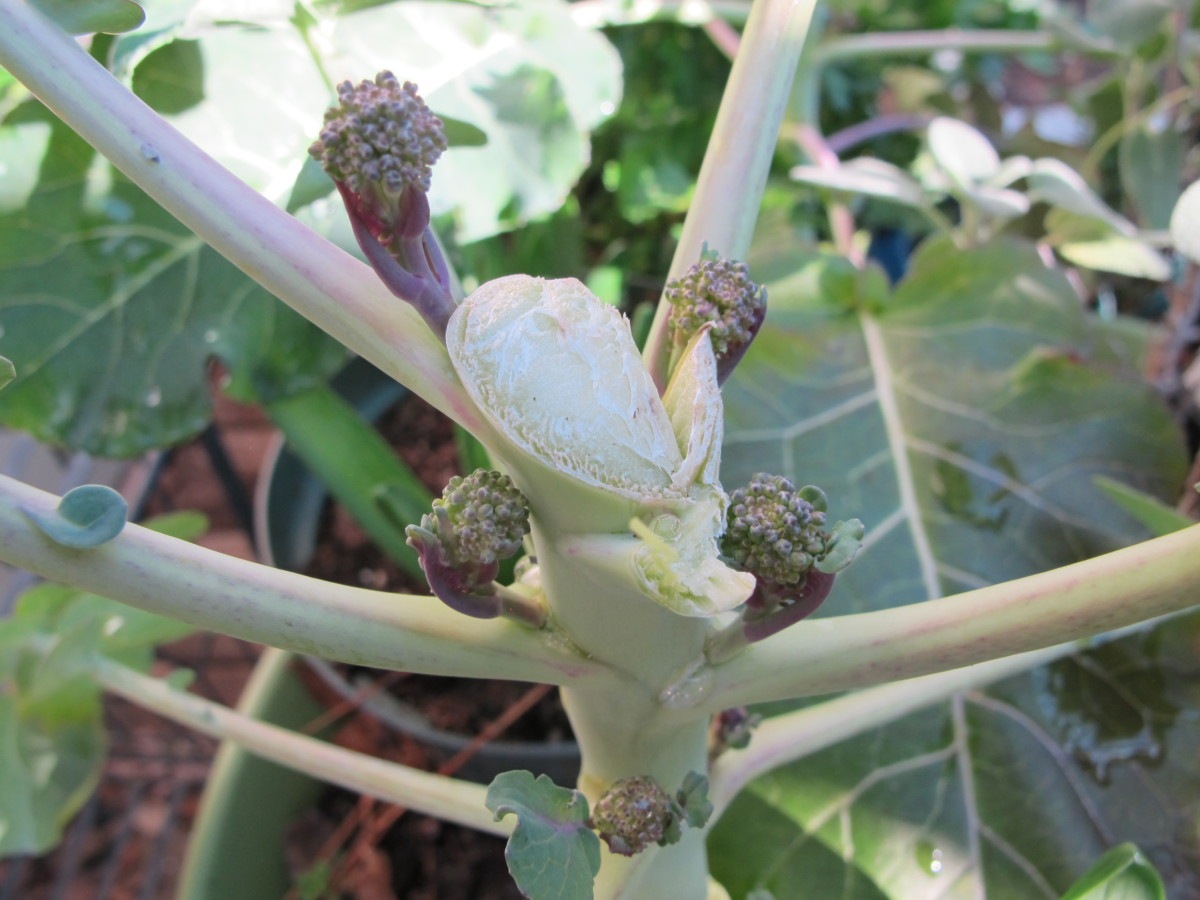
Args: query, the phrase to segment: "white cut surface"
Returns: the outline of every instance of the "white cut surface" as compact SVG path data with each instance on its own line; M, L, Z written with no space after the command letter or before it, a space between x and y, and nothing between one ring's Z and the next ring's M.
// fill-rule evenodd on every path
M683 462L672 425L620 312L604 304L576 279L545 280L516 274L487 283L462 302L449 321L446 338L450 358L472 398L510 440L549 465L583 480L646 496L675 496L671 481Z

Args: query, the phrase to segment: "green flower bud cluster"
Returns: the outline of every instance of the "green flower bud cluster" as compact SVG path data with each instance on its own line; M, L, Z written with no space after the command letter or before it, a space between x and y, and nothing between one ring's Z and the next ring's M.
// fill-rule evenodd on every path
M706 250L700 262L694 265L682 276L668 283L663 296L672 307L671 324L677 341L686 342L705 325L711 323L710 337L715 355L718 359L745 349L756 334L764 318L766 305L766 291L750 280L748 267L743 263L723 258Z
M524 535L529 532L529 516L524 496L508 476L497 471L480 469L470 475L453 477L443 492L442 499L434 501L435 516L439 508L444 509L450 528L450 535L440 534L450 565L474 565L487 566L512 556L521 549Z
M443 122L428 109L411 82L400 83L391 72L383 71L372 81L363 80L357 87L347 80L338 86L339 104L326 112L320 137L308 151L335 181L342 182L356 194L395 201L407 187L428 191L432 174L431 169L447 146Z
M592 826L613 852L622 855L631 856L663 841L674 818L674 805L671 797L655 780L647 776L632 776L615 782L598 800L592 813Z
M728 509L726 532L722 539L722 550L735 566L775 585L797 585L828 551L831 535L824 527L826 522L826 501L823 492L811 485L799 490L786 478L759 473L753 477L748 485L732 492Z
M640 775L628 777L614 782L596 802L589 824L614 854L632 856L654 845L664 846L677 843L681 838L684 827L703 828L713 814L713 805L708 799L708 779L698 772L689 772L684 778L680 788L672 797L652 777Z
M347 80L338 86L339 104L327 111L320 137L308 150L332 178L345 205L353 232L369 263L389 289L419 312L434 333L444 338L447 323L456 306L449 271L436 240L429 231L430 211L428 196L433 166L448 145L442 121L430 111L411 82L400 83L392 73L385 71L355 86Z
M442 499L434 500L431 514L422 515L421 524L406 527L407 542L417 551L422 568L433 593L449 606L464 614L479 618L490 618L508 611L520 614L521 610L505 604L504 590L495 584L501 561L517 553L529 528L529 516L525 498L509 477L499 472L480 469L466 477L455 476L444 490ZM535 623L539 621L537 613L524 617Z

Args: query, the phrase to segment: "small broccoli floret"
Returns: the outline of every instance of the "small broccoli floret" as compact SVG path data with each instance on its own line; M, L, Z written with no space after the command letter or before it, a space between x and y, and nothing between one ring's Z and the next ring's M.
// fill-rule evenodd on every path
M430 111L411 82L401 83L386 70L356 86L347 80L338 86L339 104L327 110L320 137L308 150L332 178L344 202L355 237L372 267L392 293L414 306L434 332L444 339L446 324L455 307L449 270L436 240L429 231L430 209L427 193L431 183L432 167L448 146L442 121Z
M480 565L487 566L513 556L521 549L524 535L529 532L528 511L524 497L509 477L497 471L479 469L470 475L453 477L444 491L442 499L434 501L435 510L440 507L446 511L451 531L451 541L443 540L449 562L456 566Z
M827 499L820 489L809 485L798 489L786 478L759 473L745 487L732 492L721 548L732 566L755 575L756 583L742 616L742 634L732 630L730 640L721 639L709 645L710 657L717 658L749 641L761 640L812 614L830 594L836 574L851 563L860 548L864 530L861 522L853 519L826 528Z
M443 124L428 108L411 82L400 83L390 71L378 73L373 82L365 80L356 86L347 80L337 87L339 104L326 112L320 138L308 150L335 182L341 183L361 199L364 212L373 216L384 226L393 225L406 213L404 199L407 191L429 191L433 166L447 146Z
M665 790L652 778L645 776L633 776L616 781L597 801L592 816L592 826L613 852L625 856L631 856L641 852L650 846L664 842L669 828L676 817L676 806Z
M824 530L825 520L823 496L812 487L799 492L787 478L760 473L754 476L748 485L732 492L727 515L727 529L722 541L722 549L735 566L775 585L797 585L826 551L830 535Z
M743 263L723 258L706 249L701 259L682 276L668 283L663 295L672 308L670 321L675 345L684 345L706 325L711 325L710 337L718 365L719 379L723 380L741 358L761 326L766 310L766 290L750 280L748 267Z
M499 563L518 552L529 529L529 516L525 498L509 477L499 472L480 469L466 477L455 476L444 490L442 498L434 501L431 514L423 515L420 525L410 525L406 530L408 542L418 553L421 564L433 592L451 607L474 617L487 618L506 612L521 612L504 607L515 600L512 596L501 596L494 581L499 571Z

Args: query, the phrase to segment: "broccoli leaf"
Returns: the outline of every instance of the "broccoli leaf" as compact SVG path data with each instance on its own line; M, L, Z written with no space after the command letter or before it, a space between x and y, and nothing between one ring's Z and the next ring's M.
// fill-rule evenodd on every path
M564 900L589 900L593 895L593 880L600 867L600 840L588 826L589 809L587 800L580 792L560 787L544 774L535 778L529 771L502 772L489 787L486 803L498 820L511 813L518 817L518 823L508 842L506 854L509 870L521 891L534 900L557 898Z
M819 616L883 609L1005 581L1070 563L1149 537L1143 516L1127 515L1096 484L1107 476L1159 500L1173 500L1184 482L1187 456L1173 418L1139 372L1148 332L1134 323L1088 316L1062 274L1044 266L1030 243L999 238L986 246L958 251L939 241L926 243L890 298L858 304L827 290L847 264L834 258L751 257L754 276L766 282L773 307L755 344L727 385L723 480L735 486L761 470L820 485L838 513L860 517L867 529L861 554L839 577ZM1134 841L1160 870L1174 896L1200 891L1200 865L1191 829L1200 793L1194 701L1200 680L1192 648L1200 625L1194 616L964 695L830 747L755 782L715 826L709 842L713 871L736 899L759 887L783 895L801 870L809 893L854 898L949 896L1058 898L1113 844Z

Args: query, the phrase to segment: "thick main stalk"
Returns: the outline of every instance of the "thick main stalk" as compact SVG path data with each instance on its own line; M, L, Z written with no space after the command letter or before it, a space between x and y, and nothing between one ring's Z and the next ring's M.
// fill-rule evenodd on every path
M601 793L619 778L647 774L673 795L689 772L707 772L707 718L680 723L665 716L656 696L615 679L612 683L562 691L563 701L582 752L582 769L578 786L593 806ZM621 857L602 847L602 866L595 885L597 898L679 897L704 898L708 867L702 830L686 829L679 844L651 848L632 858Z
M542 582L555 621L587 657L610 668L611 674L562 690L563 700L583 754L579 788L593 804L614 781L634 775L649 775L671 794L679 788L688 772L706 772L708 714L695 709L679 714L663 705L662 690L701 657L709 620L678 615L658 605L634 586L633 574L624 580L592 571L585 560L565 554L534 527ZM705 897L707 864L702 832L691 830L677 846L652 849L629 860L603 850L601 871L596 884L597 897Z

